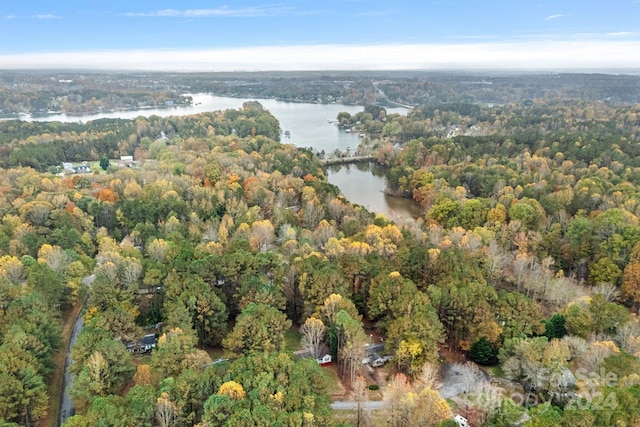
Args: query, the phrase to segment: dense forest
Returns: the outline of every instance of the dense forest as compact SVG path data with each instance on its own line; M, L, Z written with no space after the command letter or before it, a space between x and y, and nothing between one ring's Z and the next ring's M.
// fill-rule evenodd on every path
M406 116L387 114L381 106L368 106L358 115L339 114L339 125L361 127L377 151L378 162L388 167L388 192L413 199L423 207L423 217L401 224L350 203L328 182L320 160L313 151L279 143L279 122L257 103L246 103L243 108L182 117L101 120L84 124L1 122L0 236L0 425L33 425L47 417L55 351L63 351L61 326L69 309L84 302L84 328L72 350L74 382L69 390L77 412L64 426L204 426L451 425L453 413L463 414L472 425L501 426L622 426L640 423L640 239L638 179L639 106L610 100L545 99L533 91L517 102L486 105L457 99L417 106ZM324 345L333 357L342 382L359 403L369 391L362 362L373 334L384 339L384 353L390 355L384 409L344 420L331 409L327 376L315 361ZM466 382L464 392L447 401L440 396L434 374L447 353L471 360L460 367ZM113 158L133 154L139 167L108 167L93 174L57 175L59 163ZM158 334L157 347L148 355L130 354L127 346L150 334ZM504 389L486 381L478 365L509 385ZM291 352L301 347L314 357L299 358ZM393 99L414 103L399 93ZM293 333L300 341L288 344Z

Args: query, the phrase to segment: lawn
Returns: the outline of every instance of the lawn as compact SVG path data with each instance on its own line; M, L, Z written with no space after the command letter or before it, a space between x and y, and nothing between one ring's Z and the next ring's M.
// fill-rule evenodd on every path
M332 364L325 366L321 367L321 371L325 378L327 385L327 391L332 400L337 400L344 399L346 391L338 375L337 369L337 365Z
M292 327L286 332L285 337L285 348L286 350L294 352L300 349L301 335L297 328Z

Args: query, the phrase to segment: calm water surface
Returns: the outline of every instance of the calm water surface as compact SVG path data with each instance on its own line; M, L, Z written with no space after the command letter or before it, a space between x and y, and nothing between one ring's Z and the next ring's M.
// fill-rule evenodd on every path
M329 182L339 187L346 198L353 203L366 207L369 211L382 213L393 219L410 218L416 218L422 215L420 208L417 204L408 199L390 196L384 193L386 187L385 168L374 163L364 163L328 166L328 178Z
M335 104L317 104L284 102L271 99L249 99L222 97L199 93L187 95L193 96L193 103L188 106L178 106L170 108L155 108L117 111L83 115L63 114L55 114L43 116L21 116L21 120L44 121L81 122L105 118L114 118L133 119L139 116L147 116L156 115L162 117L187 115L219 110L241 108L244 101L257 100L277 118L283 131L289 131L290 137L281 137L281 143L288 143L301 147L310 147L319 152L323 151L330 153L337 149L343 151L350 147L355 149L361 140L357 134L345 132L327 121L336 119L338 113L344 111L355 114L364 107ZM386 185L383 168L374 164L361 163L357 164L334 166L328 169L328 181L339 187L345 197L353 203L359 204L374 212L379 212L392 217L416 217L420 215L419 207L410 200L384 195ZM407 108L389 108L388 113L406 114Z

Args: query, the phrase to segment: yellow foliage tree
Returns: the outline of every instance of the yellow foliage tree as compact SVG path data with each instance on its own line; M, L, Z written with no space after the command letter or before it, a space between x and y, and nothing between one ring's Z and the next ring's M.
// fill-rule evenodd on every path
M245 391L242 385L234 381L228 381L223 383L218 391L217 395L225 395L235 400L239 400L243 399L246 395Z
M637 306L640 305L640 243L637 243L634 247L630 256L629 262L625 268L623 278L621 289L621 294L622 298Z
M17 257L13 256L5 255L0 258L0 274L7 278L10 281L15 284L21 282L24 278L24 267L21 261Z
M142 364L137 366L136 372L134 375L133 379L136 384L143 386L151 384L152 380L152 375L150 366L146 364Z

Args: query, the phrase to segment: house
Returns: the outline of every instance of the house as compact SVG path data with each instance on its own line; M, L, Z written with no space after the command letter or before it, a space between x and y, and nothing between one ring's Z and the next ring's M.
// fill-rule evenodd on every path
M316 359L316 361L318 364L319 365L326 365L331 363L332 361L332 357L330 354L326 354L321 358Z
M157 344L157 340L155 334L147 334L138 342L126 342L125 345L126 349L131 353L146 353L150 352L154 348L155 348Z
M458 424L458 427L470 427L466 418L462 417L461 415L457 415L454 417L454 421Z
M370 362L372 367L379 367L392 360L392 356L379 356L375 358Z
M119 167L132 167L134 164L133 156L121 156L119 161L118 164Z
M90 173L91 173L91 169L87 162L83 162L83 163L84 164L75 166L70 162L63 162L62 165L63 173L67 174Z
M157 341L155 334L148 334L144 336L140 342L140 345L142 349L142 352L148 352L152 350L152 349L156 347Z
M87 165L82 165L80 166L75 166L71 169L73 169L74 173L91 173L91 170L89 166Z

